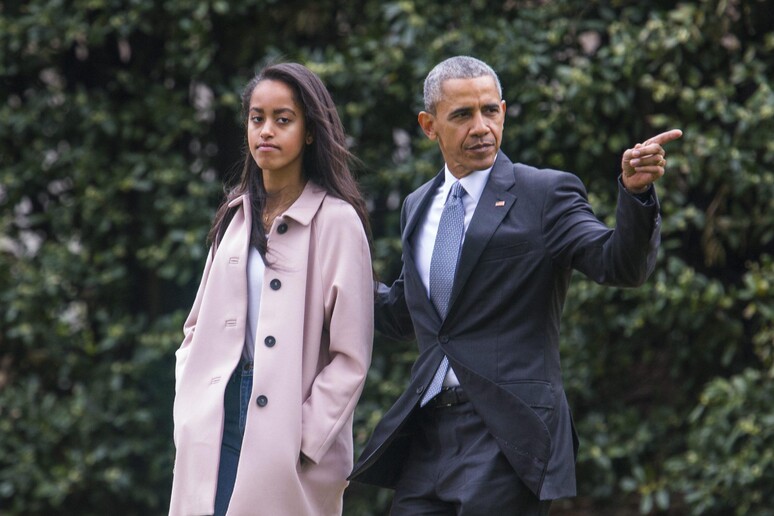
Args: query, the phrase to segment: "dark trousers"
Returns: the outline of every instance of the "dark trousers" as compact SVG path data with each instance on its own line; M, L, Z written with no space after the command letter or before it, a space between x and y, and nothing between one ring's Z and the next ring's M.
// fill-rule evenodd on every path
M393 516L445 515L466 516L493 515L502 516L540 516L548 514L551 501L541 502L519 479L469 401L449 407L435 408L428 406L418 410L417 423L410 451L394 496L391 512Z

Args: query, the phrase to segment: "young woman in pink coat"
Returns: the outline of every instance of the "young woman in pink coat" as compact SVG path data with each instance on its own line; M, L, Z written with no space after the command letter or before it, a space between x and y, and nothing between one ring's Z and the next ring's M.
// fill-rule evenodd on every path
M286 63L267 67L247 85L242 97L247 149L241 180L218 210L209 236L212 244L196 299L184 327L185 338L177 353L174 419L176 459L169 515L269 515L314 516L342 514L342 497L353 462L352 418L370 363L373 328L373 284L367 212L348 165L351 156L346 148L344 130L329 93L316 75L299 64Z

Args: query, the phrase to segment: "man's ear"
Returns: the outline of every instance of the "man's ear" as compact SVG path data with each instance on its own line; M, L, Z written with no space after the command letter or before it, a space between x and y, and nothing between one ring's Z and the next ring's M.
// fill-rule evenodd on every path
M418 122L423 131L430 140L435 140L437 136L434 127L434 123L435 119L434 115L425 111L421 111L418 115Z

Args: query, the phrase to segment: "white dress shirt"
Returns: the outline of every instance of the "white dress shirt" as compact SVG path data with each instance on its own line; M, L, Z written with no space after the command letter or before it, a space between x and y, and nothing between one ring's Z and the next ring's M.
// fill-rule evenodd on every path
M430 265L434 246L440 220L444 205L453 184L458 179L452 175L447 166L445 166L445 178L434 194L424 219L420 224L413 236L414 259L429 300L429 285ZM489 169L473 172L459 180L466 193L462 198L465 213L464 230L466 232L491 171L491 166ZM444 381L444 386L457 386L459 382L451 366Z
M251 361L254 359L255 341L261 301L261 295L265 269L265 265L259 251L251 244L248 256L247 270L248 304L245 337L245 343L242 354L243 358Z

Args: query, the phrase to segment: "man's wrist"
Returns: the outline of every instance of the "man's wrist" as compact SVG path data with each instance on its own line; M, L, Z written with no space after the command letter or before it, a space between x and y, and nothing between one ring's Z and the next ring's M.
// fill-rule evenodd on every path
M636 189L629 186L625 180L625 176L623 172L619 175L619 179L624 188L628 192L635 195L645 193L649 191L652 184L650 184L642 188Z
M625 183L623 179L623 173L619 178L620 183L624 190L631 195L644 204L646 204L652 200L653 184L647 185L644 189L640 190L636 190L628 188Z

